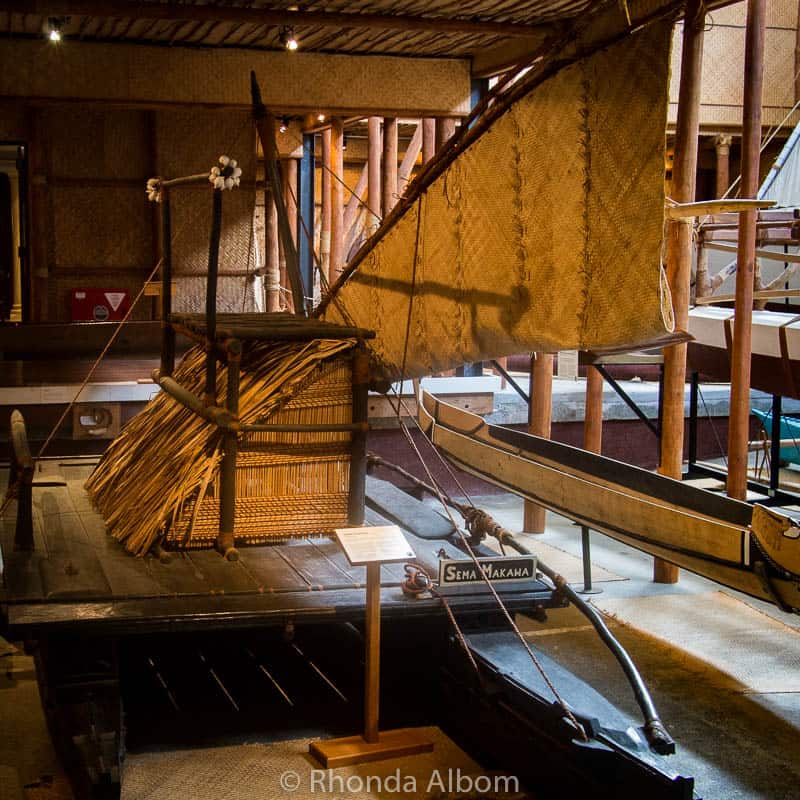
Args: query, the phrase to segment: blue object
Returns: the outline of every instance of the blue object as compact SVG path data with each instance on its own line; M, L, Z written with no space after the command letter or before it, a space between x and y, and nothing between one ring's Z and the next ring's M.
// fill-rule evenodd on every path
M780 459L782 461L800 464L800 419L781 415L780 420L780 440L792 439L797 441L797 445L780 448ZM772 434L772 412L767 412L751 409L751 413L757 417L761 422L769 438Z

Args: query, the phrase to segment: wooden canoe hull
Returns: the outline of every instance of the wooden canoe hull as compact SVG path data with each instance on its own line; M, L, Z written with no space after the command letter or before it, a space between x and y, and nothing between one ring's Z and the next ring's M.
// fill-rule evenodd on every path
M786 518L765 510L758 515L760 536L756 536L751 523L752 509L746 504L713 495L660 476L573 448L486 424L480 418L442 402L423 392L419 406L420 424L429 437L460 468L560 514L642 550L747 594L795 609L800 609L800 539L793 538L798 529ZM508 443L519 435L532 448L546 451L548 456ZM769 586L757 572L758 563L766 566ZM626 483L613 479L616 470L626 479ZM580 461L589 463L588 469L580 469Z

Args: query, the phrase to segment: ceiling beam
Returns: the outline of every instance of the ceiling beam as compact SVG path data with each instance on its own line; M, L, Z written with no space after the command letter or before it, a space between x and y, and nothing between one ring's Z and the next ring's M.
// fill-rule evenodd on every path
M128 19L175 20L229 22L298 27L304 26L350 28L365 28L494 35L512 37L528 37L539 34L548 25L522 25L512 23L401 15L296 11L210 5L178 4L174 2L126 2L122 0L0 0L0 11L48 16L87 16Z

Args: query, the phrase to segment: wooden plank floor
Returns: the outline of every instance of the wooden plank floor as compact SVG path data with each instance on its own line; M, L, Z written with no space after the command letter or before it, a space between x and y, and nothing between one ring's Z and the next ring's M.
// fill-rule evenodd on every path
M11 501L0 519L0 540L4 561L5 604L11 620L14 608L27 617L61 619L81 608L86 619L95 618L104 608L130 601L126 608L151 608L163 614L163 604L148 605L143 601L190 599L174 606L192 614L215 613L224 608L256 608L252 603L220 604L220 597L285 596L286 610L302 608L317 609L341 602L363 602L364 569L351 567L335 542L326 538L304 538L276 545L240 548L240 561L227 562L214 550L194 550L175 554L167 565L152 557L136 558L109 536L102 518L91 507L82 486L92 467L90 459L45 460L36 474L34 493L35 552L29 554L13 552L16 502ZM446 541L426 541L406 531L418 563L434 575L438 570L439 553L442 547L448 557L458 557L459 551ZM404 577L403 565L388 565L382 571L383 587L395 590L388 595L393 601L404 599L398 588ZM367 514L368 524L388 524L373 507ZM270 613L280 610L280 601L268 604ZM48 607L33 612L33 603Z

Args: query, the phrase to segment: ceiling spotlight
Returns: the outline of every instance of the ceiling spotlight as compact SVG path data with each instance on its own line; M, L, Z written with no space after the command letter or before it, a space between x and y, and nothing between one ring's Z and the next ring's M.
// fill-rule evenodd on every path
M291 51L296 51L298 48L298 41L295 36L292 28L288 26L284 26L279 33L279 40L286 50Z
M62 35L61 30L64 22L63 18L55 17L50 17L48 20L48 37L51 42L57 43L62 40Z
M282 117L281 122L279 128L280 133L286 133L288 129L290 121L288 117Z
M317 121L321 123L325 121L326 117L324 113L319 113L317 116Z

